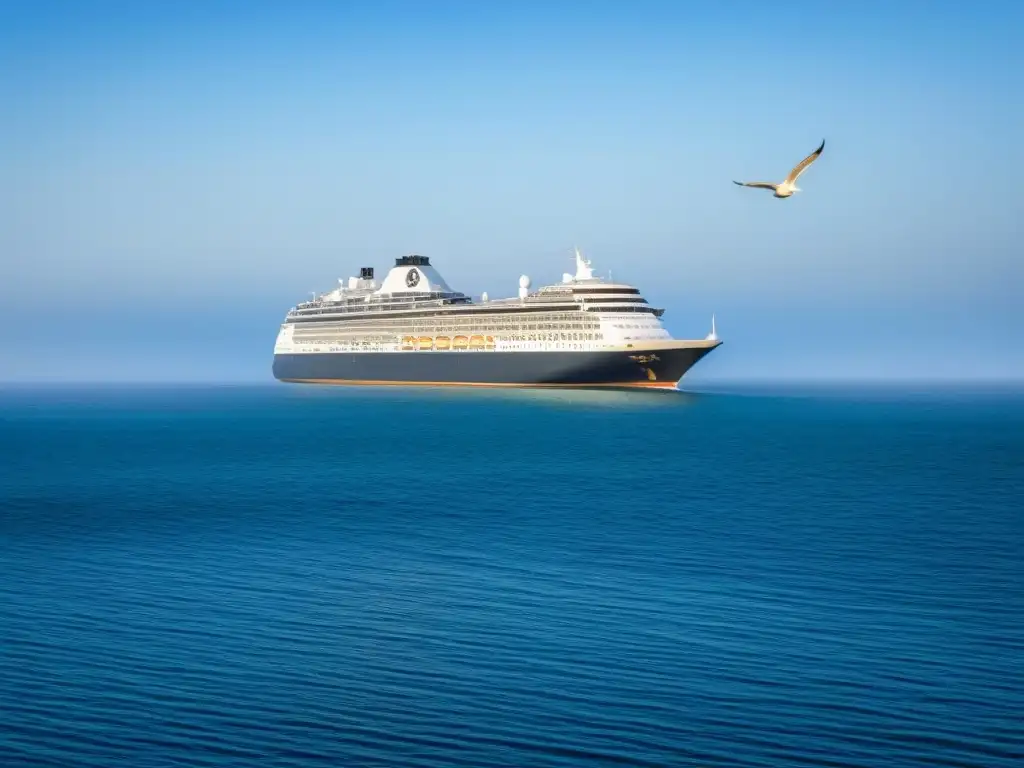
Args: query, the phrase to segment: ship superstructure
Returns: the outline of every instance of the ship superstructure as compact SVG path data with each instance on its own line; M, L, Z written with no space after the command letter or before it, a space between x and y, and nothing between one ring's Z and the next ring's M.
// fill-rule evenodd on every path
M532 292L530 278L521 276L517 297L490 300L485 293L478 301L451 288L425 255L401 256L379 284L369 266L331 290L291 309L280 328L275 349L274 374L278 379L316 383L410 384L452 384L506 386L596 386L673 388L688 368L721 343L716 336L690 341L674 340L662 324L663 309L650 306L636 287L595 276L589 261L576 251L576 274L565 274L560 284L545 285Z

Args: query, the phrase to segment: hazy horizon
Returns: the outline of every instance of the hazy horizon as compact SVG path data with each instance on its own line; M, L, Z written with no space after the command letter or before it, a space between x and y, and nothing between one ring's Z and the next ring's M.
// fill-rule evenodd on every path
M1019 4L870 3L844 8L795 3L782 8L750 2L711 7L664 2L594 3L584 12L527 2L499 7L454 2L349 4L187 3L173 7L46 2L0 9L0 96L9 107L0 127L0 302L5 326L0 381L269 381L275 331L289 306L368 265L382 274L403 253L425 253L455 290L513 296L521 273L540 286L571 270L573 245L593 260L595 270L638 285L676 337L703 338L714 312L723 345L686 375L682 386L745 380L1024 381L1024 261L1018 233L1024 202L1016 183L1024 158L1018 143L1024 124L1023 54L1016 40L1024 12ZM778 180L824 138L826 149L789 201L732 185L732 180Z

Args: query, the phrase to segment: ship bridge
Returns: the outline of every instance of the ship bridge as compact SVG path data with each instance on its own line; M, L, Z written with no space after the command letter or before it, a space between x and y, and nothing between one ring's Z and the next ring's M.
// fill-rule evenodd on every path
M564 273L561 284L544 286L529 298L541 301L573 301L581 310L593 312L643 313L661 317L665 310L651 306L636 287L629 284L609 281L594 275L590 260L584 258L576 248L576 274Z

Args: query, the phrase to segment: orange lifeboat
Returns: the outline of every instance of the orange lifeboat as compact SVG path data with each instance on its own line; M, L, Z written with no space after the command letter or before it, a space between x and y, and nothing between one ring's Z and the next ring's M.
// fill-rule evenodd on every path
M418 342L418 346L420 350L429 350L433 348L433 339L430 337L419 337Z
M479 335L475 335L470 338L469 343L470 348L474 349L478 349L484 346L484 337Z
M495 343L493 336L485 336L485 349L494 349Z
M459 349L466 349L470 340L465 336L455 336L453 343L453 348L458 350Z
M435 339L435 349L440 350L445 350L449 349L450 345L450 341L449 337L444 336L440 336Z
M416 346L416 338L411 336L407 336L403 338L402 345L402 350L414 350Z

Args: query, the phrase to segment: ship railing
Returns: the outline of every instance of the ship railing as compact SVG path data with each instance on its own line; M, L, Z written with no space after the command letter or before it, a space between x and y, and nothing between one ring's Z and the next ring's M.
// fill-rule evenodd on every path
M421 300L409 302L378 302L356 303L332 306L328 305L312 305L300 309L313 310L300 313L304 316L317 315L338 315L374 313L399 311L423 307L440 307L445 305L444 300Z
M295 310L318 310L307 314L315 314L327 312L334 313L343 313L375 311L391 311L405 308L428 307L442 307L457 304L472 304L470 298L462 294L443 294L437 298L401 299L379 299L375 301L350 301L334 303L322 302L298 304Z

